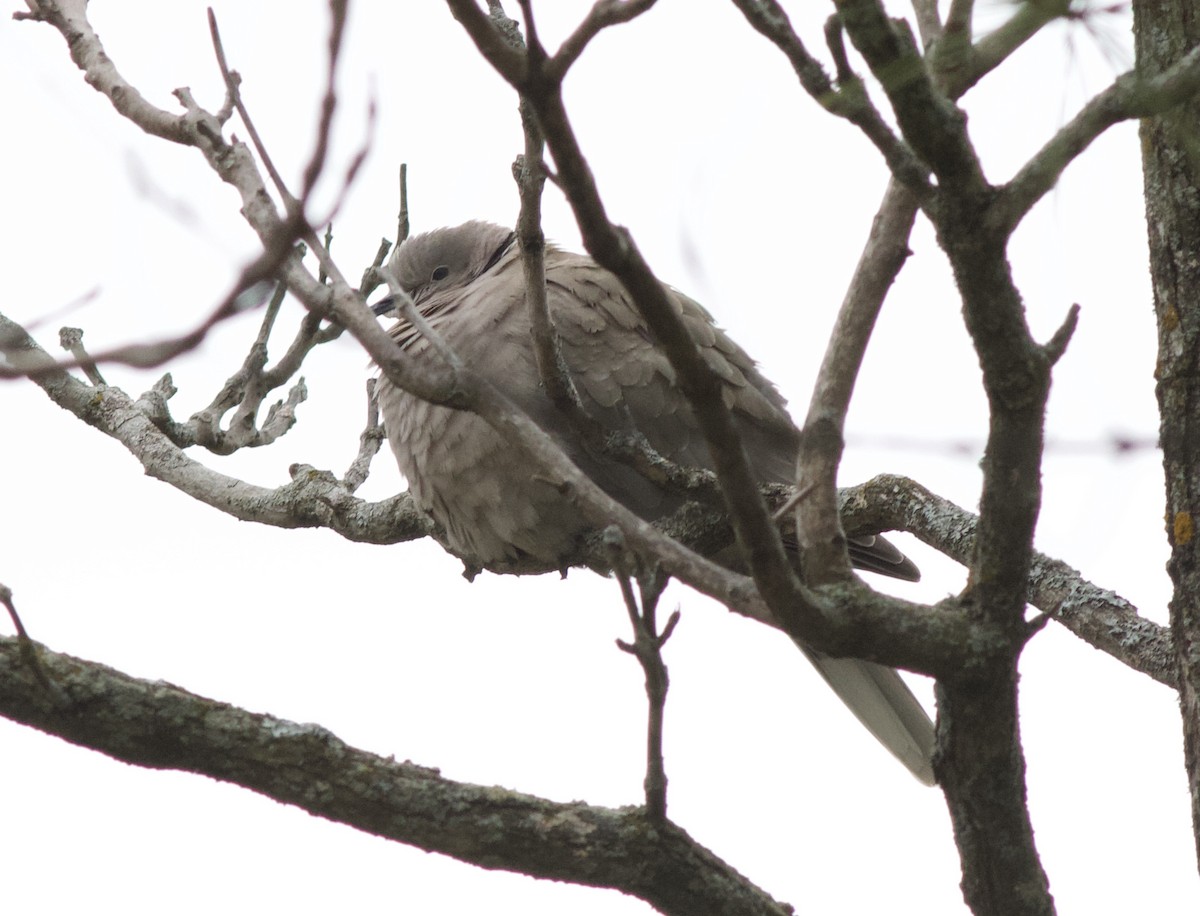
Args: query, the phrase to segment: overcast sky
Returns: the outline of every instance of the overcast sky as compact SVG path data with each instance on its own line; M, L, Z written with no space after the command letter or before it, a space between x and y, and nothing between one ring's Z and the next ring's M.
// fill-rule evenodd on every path
M30 634L50 647L251 709L326 727L354 746L439 768L447 777L613 806L640 802L645 708L640 668L612 644L628 627L615 584L587 572L520 580L484 575L468 585L457 561L429 542L381 548L348 543L328 531L284 531L232 520L147 477L124 449L56 408L30 383L5 383L0 581L12 587ZM664 0L646 17L598 38L567 79L567 102L612 218L629 227L661 277L704 302L801 413L833 318L887 178L878 156L853 128L826 115L801 91L784 59L725 3ZM633 898L473 868L377 839L200 776L136 769L25 728L0 721L0 774L6 787L0 854L10 912L389 912L649 913ZM665 654L672 675L665 737L672 817L692 835L799 912L962 914L958 862L941 793L921 786L859 727L785 638L676 586L683 619ZM2 308L51 348L63 323L84 327L91 348L189 329L223 296L257 244L237 205L195 151L141 135L81 80L57 31L5 19L0 26L0 116L8 128L0 232L11 290ZM1047 338L1075 301L1083 306L1079 332L1054 376L1039 545L1164 623L1168 596L1160 457L1150 449L1117 457L1105 444L1116 434L1154 439L1154 340L1135 125L1118 126L1091 147L1013 239L1012 258L1036 334ZM1062 913L1195 913L1199 904L1175 695L1050 625L1023 654L1021 712L1037 841ZM331 166L314 213L330 201L350 156L369 139L372 153L336 221L334 252L349 277L369 263L381 236L395 237L397 164L408 162L414 231L481 218L512 224L518 207L509 164L522 145L514 99L440 3L375 4L352 8ZM851 408L843 483L900 472L973 509L986 416L979 376L944 260L925 225L884 312ZM970 128L992 181L1003 181L1086 100L1132 63L1126 17L1050 28L966 99ZM326 12L321 2L213 2L229 56L274 161L295 185L310 151L325 64ZM115 65L154 103L173 111L179 85L215 111L223 97L201 2L93 4L90 13ZM347 338L312 355L298 426L273 447L230 457L192 456L263 486L282 485L293 461L344 473L362 427L367 359ZM204 407L243 358L258 316L221 326L197 351L172 364L178 419ZM920 585L871 581L914 600L934 601L963 587L963 571L911 539L897 538L926 573ZM562 38L590 3L536 3L547 42ZM579 235L560 196L548 187L547 236L577 248ZM795 24L815 52L829 4L792 3ZM385 450L362 494L378 500L404 487ZM107 380L136 396L162 373L106 367ZM1011 8L987 3L980 13L994 24ZM368 139L365 111L374 97L379 120Z

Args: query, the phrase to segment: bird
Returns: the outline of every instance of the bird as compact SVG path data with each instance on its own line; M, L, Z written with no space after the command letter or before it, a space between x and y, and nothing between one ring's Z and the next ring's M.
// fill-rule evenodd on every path
M545 393L535 359L520 248L514 230L483 220L409 236L393 252L387 267L431 330L467 365L501 391L557 443L570 459L611 497L648 521L660 520L681 506L684 498L649 481L628 465L595 449ZM381 376L375 390L387 440L417 505L442 527L451 550L483 566L530 557L555 569L576 551L592 528L567 495L531 470L527 461L478 415L425 402ZM678 465L712 470L708 447L671 366L620 280L591 258L547 244L543 254L548 309L559 341L562 359L583 408L605 430L640 434L655 452ZM794 484L799 434L777 389L700 304L669 286L664 288L707 365L715 372L754 473L764 483ZM934 726L928 714L894 669L868 661L832 657L797 643L828 684L873 735L924 784L933 785ZM848 541L854 566L911 582L919 579L918 567L885 538L870 535ZM397 312L393 296L374 305L377 314L398 314L390 336L415 359L432 363L441 358L424 332Z

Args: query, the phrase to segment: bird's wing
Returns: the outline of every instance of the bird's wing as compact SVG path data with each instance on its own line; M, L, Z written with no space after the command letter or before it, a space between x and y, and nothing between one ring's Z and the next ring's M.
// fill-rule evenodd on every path
M675 463L712 469L712 463L706 443L689 404L675 382L675 373L620 281L589 258L551 250L547 258L547 295L564 357L585 406L607 426L639 431L656 451ZM715 324L702 305L670 288L668 295L707 364L722 379L722 394L733 415L753 469L763 482L791 483L794 478L798 435L780 393L759 371L753 360ZM849 538L850 556L858 568L910 581L919 580L919 569L888 541L877 535ZM629 503L635 509L653 508L636 500ZM635 487L628 479L621 479L620 487Z
M712 462L695 416L675 381L674 371L622 285L613 275L585 257L555 252L547 260L547 296L564 358L587 409L599 412L603 422L642 433L657 452L676 463L712 469ZM707 364L722 381L722 394L739 428L752 466L763 481L786 482L793 477L797 435L779 392L764 378L748 355L723 332L700 305L671 289L667 293Z

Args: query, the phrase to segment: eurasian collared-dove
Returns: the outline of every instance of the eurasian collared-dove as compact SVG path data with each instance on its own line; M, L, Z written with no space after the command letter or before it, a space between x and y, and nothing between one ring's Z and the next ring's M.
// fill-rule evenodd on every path
M573 461L615 499L651 521L673 511L680 503L625 465L590 450L543 392L533 352L520 253L513 231L482 221L410 237L394 253L390 267L425 319L467 365L494 384L555 439ZM388 439L417 502L444 528L451 547L483 564L527 554L551 565L569 554L589 527L568 497L539 476L485 421L472 414L427 404L381 378L377 393ZM680 465L712 468L708 450L685 399L674 384L674 373L618 279L588 257L546 246L545 271L548 302L564 360L585 409L607 428L637 430L663 456ZM764 482L791 483L795 472L797 432L776 389L698 303L673 290L669 293L709 365L724 381L724 397L733 414L752 467ZM866 727L923 782L932 784L933 725L925 711L893 669L860 660L830 658L800 645L821 674ZM850 554L856 566L904 579L918 579L916 567L882 537L853 540ZM403 318L392 328L392 336L415 357L430 354L429 342Z

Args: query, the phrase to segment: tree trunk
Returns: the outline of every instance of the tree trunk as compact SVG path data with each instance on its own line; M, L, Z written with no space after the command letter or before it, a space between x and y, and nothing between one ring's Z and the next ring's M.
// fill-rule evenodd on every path
M1200 539L1196 530L1200 508L1200 101L1194 100L1164 115L1142 120L1141 127L1145 192L1154 305L1158 328L1157 387L1166 489L1166 527L1172 551L1168 566L1173 586L1169 617L1174 636L1187 771L1198 856L1200 852ZM1193 0L1136 0L1133 4L1137 67L1143 75L1157 75L1200 42L1200 14Z

